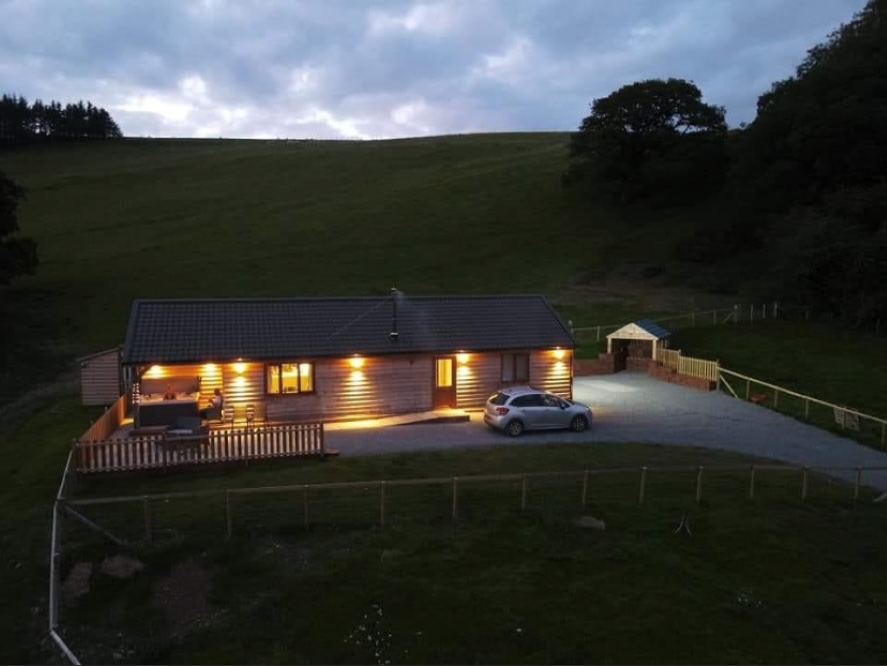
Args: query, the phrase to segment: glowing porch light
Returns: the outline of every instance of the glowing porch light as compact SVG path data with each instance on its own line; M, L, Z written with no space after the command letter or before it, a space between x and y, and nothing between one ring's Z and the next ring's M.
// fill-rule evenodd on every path
M565 355L565 350L564 350L560 348L556 348L553 352L554 357L559 360L563 359Z
M238 362L232 365L235 371L238 375L242 375L245 371L247 367L245 363L241 362Z
M162 377L164 373L162 367L158 365L152 365L147 372L146 376L150 378L155 378Z
M456 356L458 364L463 365L467 364L467 363L469 359L469 354L465 353L458 353Z
M214 363L207 363L203 365L203 374L207 376L213 376L217 374L218 370L218 366Z
M357 370L363 367L365 362L364 358L356 356L349 359L349 364L353 369Z

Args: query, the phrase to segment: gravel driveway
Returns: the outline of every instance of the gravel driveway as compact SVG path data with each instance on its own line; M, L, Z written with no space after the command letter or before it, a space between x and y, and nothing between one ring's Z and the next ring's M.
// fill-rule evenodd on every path
M887 453L880 452L766 409L716 392L707 393L655 380L644 373L623 373L603 377L581 377L574 380L574 398L590 405L596 415L593 427L586 433L557 432L531 433L512 439L486 428L479 413L473 413L470 422L446 424L420 424L383 428L331 431L326 434L326 445L346 456L484 445L557 443L628 442L692 445L720 449L811 467L884 467L885 471L864 473L863 480L866 484L887 491ZM850 480L853 473L834 474Z

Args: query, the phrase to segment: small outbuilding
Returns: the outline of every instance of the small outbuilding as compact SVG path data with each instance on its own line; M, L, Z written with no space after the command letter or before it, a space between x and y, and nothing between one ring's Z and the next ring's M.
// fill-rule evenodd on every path
M89 406L105 406L113 404L123 391L121 367L121 346L79 358L78 357L80 385L82 404Z
M628 324L612 333L607 335L607 354L623 353L629 358L637 358L657 360L659 350L667 347L671 333L658 325L648 320L640 320Z

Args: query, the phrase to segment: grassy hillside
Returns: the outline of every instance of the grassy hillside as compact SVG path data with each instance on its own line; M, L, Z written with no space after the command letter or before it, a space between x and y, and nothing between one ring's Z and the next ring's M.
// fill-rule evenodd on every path
M23 232L38 239L41 263L38 275L18 283L27 300L56 304L67 338L81 351L92 351L121 341L132 298L145 297L379 294L394 286L407 293L544 292L566 303L576 303L575 286L600 289L606 269L617 266L629 282L636 281L645 266L666 263L682 226L694 223L682 212L680 222L595 207L564 191L559 180L565 164L565 134L552 133L461 136L375 142L302 142L174 140L128 140L123 142L36 147L0 155L0 167L25 186L30 196L20 212ZM635 285L618 284L605 294L592 294L603 307L588 317L598 321L618 315L642 295ZM691 297L681 294L677 309L691 307Z

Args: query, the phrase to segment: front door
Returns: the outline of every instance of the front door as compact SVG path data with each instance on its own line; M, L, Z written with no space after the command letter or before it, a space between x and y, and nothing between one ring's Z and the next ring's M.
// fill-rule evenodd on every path
M434 385L434 408L441 408L445 407L456 408L456 384L455 363L453 357L436 357L435 362Z

